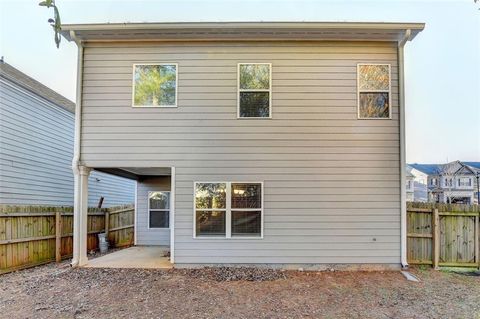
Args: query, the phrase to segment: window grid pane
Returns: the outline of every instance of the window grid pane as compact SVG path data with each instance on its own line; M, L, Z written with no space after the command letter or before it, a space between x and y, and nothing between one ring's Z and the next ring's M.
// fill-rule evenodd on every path
M270 92L261 92L241 91L240 94L240 108L239 112L241 117L270 117L270 108L269 106L270 102Z
M382 91L388 91L390 86L389 69L389 65L359 65L359 89L363 91L363 90Z
M261 209L261 201L262 195L261 184L257 183L232 183L231 188L231 205L232 209L238 208L242 208Z
M149 195L149 208L152 209L169 209L170 203L170 192L150 192Z
M261 236L261 211L232 211L232 217L231 230L232 236Z
M169 228L169 211L161 211L151 210L149 213L149 228Z
M196 236L226 236L226 211L206 211L196 210Z
M240 89L251 90L261 89L268 90L270 89L270 65L266 64L240 64L239 70L240 72Z
M383 92L378 93L372 92L360 92L360 107L359 111L360 117L365 118L389 118L390 114L389 107L389 93Z
M197 183L195 191L195 207L198 209L222 209L226 208L226 183Z

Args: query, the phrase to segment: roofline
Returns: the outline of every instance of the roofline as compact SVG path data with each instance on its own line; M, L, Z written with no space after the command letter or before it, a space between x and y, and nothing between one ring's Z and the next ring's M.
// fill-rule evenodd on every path
M48 102L70 113L74 114L75 103L69 99L42 83L26 74L9 64L5 62L0 62L6 65L25 78L27 78L36 85L36 87L29 84L16 77L11 73L4 71L0 72L0 79L4 80L9 85L23 89L27 93L33 95L36 99L41 98L44 102ZM45 89L49 91L51 95L46 94ZM65 101L58 100L63 98Z
M327 30L359 29L374 30L392 30L403 31L412 30L411 41L416 35L416 34L424 29L426 23L409 23L387 22L293 22L288 22L172 22L150 23L104 23L82 24L63 24L61 33L66 39L70 41L74 40L70 32L93 31L120 31L143 30L163 30L178 31L186 29L209 29L213 31L227 28L242 31L249 30L274 29L288 29L292 30L299 29L315 31L324 29Z

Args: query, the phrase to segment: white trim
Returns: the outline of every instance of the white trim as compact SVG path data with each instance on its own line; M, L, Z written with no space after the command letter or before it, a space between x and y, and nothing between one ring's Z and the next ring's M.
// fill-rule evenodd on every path
M175 167L171 167L171 174L170 207L170 261L173 265L174 261L174 255L175 257L174 250L175 236L174 232L175 228L175 194L176 180L175 176L176 172L175 171Z
M272 63L252 62L242 62L237 64L237 119L272 119ZM269 92L269 117L240 117L240 92ZM240 65L269 65L269 89L240 89Z
M171 192L169 191L151 190L153 191L148 191L147 196L147 229L150 230L166 229L170 229L171 223L170 217L171 213L171 207L167 209L150 209L150 194L155 193L168 193L168 197L169 205L169 207L171 203L170 195L171 197ZM150 211L167 212L168 212L169 222L169 226L167 227L151 227L150 224Z
M357 80L357 119L364 120L383 120L392 119L392 97L391 90L392 92L391 68L391 64L387 63L357 63L357 72L356 76ZM389 78L389 90L360 90L359 71L360 66L372 66L370 65L388 66ZM388 104L389 102L389 118L373 117L360 117L360 93L370 93L388 93L389 99Z
M408 268L407 253L407 208L406 201L407 197L406 193L406 143L405 124L406 120L405 113L405 98L404 75L404 45L399 45L397 50L398 68L398 85L399 111L400 133L400 208L400 262L403 268Z
M137 241L138 223L138 181L135 181L135 194L134 213L134 245L137 245Z
M228 239L229 240L243 240L241 239L255 240L264 239L264 181L233 181L229 182L221 181L195 181L193 187L193 239L210 240ZM231 184L260 184L261 188L261 209L233 209L236 211L261 211L261 229L260 236L231 236L231 215L232 211L231 204ZM226 209L198 209L202 211L225 211L225 236L197 236L196 233L196 184L206 184L208 183L213 184L226 184Z
M178 63L171 63L167 62L157 63L152 63L147 62L143 63L134 63L132 66L132 89L131 96L132 94L131 103L131 107L136 108L174 108L178 107ZM173 105L135 105L134 103L135 85L135 70L136 66L142 66L140 65L147 66L154 66L158 65L163 66L175 66L175 104Z

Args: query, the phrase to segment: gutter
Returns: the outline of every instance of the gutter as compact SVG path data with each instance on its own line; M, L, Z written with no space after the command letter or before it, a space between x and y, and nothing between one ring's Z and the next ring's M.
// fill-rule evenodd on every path
M83 62L83 44L76 36L74 31L70 31L70 38L76 42L78 48L77 61L77 83L76 92L75 115L74 147L72 163L72 168L74 176L74 207L77 212L80 205L79 199L81 198L79 183L80 173L79 167L80 163L80 149L81 127L82 101ZM72 267L76 267L79 265L80 251L79 249L80 245L80 227L79 218L74 218L73 232L74 246L73 256L71 264Z
M400 130L400 186L401 192L400 194L401 208L401 264L402 268L408 268L407 255L407 218L406 195L406 153L405 114L405 92L404 81L405 77L404 72L404 47L406 43L412 39L412 33L410 29L407 29L403 38L398 43L399 91L399 98Z

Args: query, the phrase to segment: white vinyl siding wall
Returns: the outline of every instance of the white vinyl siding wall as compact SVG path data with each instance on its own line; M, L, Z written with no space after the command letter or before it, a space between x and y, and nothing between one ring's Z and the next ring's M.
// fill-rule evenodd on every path
M88 167L176 167L175 262L179 264L198 263L371 263L400 264L400 185L397 43L351 42L262 42L222 42L178 43L86 44L84 62L82 144L82 159ZM264 181L264 239L193 239L193 203L194 181L220 181ZM131 107L131 70L134 63L154 63L161 61L178 62L178 109L137 109ZM237 119L237 66L239 62L272 63L272 120ZM391 63L392 105L392 120L363 121L357 119L357 63Z
M0 85L0 204L19 205L31 205L72 206L74 194L73 185L73 175L71 164L73 152L74 118L73 114L41 98L34 98L31 93L11 82L1 79ZM134 203L134 182L129 180L95 171L90 174L89 181L89 206L97 206L100 196L104 197L103 207Z

